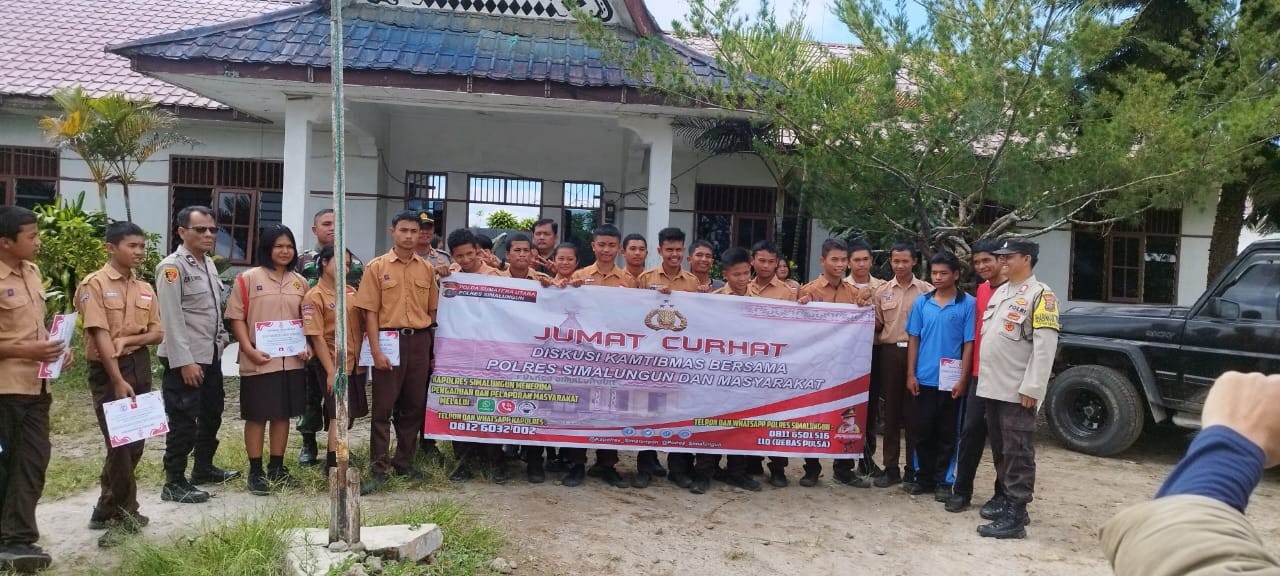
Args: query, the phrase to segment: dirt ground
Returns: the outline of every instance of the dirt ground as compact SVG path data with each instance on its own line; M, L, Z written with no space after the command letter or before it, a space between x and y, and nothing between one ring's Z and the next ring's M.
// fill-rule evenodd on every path
M979 538L974 529L980 522L976 510L949 515L930 496L912 497L897 489L855 489L831 483L826 474L817 488L803 488L793 484L800 470L793 465L791 487L750 493L719 484L702 497L659 481L646 490L616 489L590 478L582 488L568 489L553 482L529 486L514 463L512 481L501 487L478 479L465 484L376 495L365 500L369 508L391 507L429 495L462 499L489 521L503 528L508 541L505 557L518 563L517 575L641 575L842 574L922 575L937 574L1009 574L1080 575L1109 573L1097 543L1096 530L1123 506L1148 499L1184 450L1189 436L1176 430L1149 434L1121 458L1101 459L1066 451L1052 443L1042 431L1039 449L1037 499L1030 509L1034 519L1027 540L998 542ZM46 546L55 556L54 574L80 574L87 566L108 567L118 562L117 553L100 551L85 524L97 496L96 489L42 505L37 510ZM195 532L204 524L277 506L281 497L255 497L233 488L214 488L215 497L210 504L195 506L160 502L156 487L141 489L142 511L153 519L145 537L161 540ZM1272 473L1255 494L1248 514L1269 542L1280 543L1280 475ZM324 497L289 495L288 502L323 511ZM988 461L979 474L977 499L986 500L992 478ZM148 447L146 458L160 458L159 443ZM625 455L620 470L631 470L633 463Z

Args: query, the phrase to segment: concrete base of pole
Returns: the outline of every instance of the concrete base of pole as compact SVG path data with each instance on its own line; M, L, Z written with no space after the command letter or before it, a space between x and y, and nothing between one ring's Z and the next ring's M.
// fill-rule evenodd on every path
M443 533L439 526L432 524L418 525L398 525L367 527L362 531L362 541L353 545L340 541L327 545L328 529L308 528L291 530L285 535L289 543L288 561L292 575L298 576L325 576L333 568L353 559L358 563L366 564L383 561L420 562L426 559L443 544Z

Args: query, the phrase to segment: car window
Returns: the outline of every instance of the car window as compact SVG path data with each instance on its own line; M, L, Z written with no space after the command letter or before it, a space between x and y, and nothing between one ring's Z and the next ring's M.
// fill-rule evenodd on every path
M1267 254L1253 257L1242 267L1242 271L1229 283L1219 296L1222 300L1239 304L1239 320L1273 322L1280 321L1280 255ZM1227 316L1222 313L1222 308L1208 306L1203 313L1208 316Z

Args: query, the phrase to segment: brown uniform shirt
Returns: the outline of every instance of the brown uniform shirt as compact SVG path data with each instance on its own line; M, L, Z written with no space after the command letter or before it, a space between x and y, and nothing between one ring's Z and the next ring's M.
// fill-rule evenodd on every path
M357 308L378 313L379 329L395 329L402 328L425 329L434 323L438 305L439 293L435 269L415 253L407 259L398 258L394 250L372 260L368 265L355 300Z
M877 318L883 326L876 338L876 344L896 344L909 342L906 327L913 304L919 296L933 290L933 285L913 276L910 284L904 289L896 279L888 281L875 290L873 301Z
M49 336L43 321L46 311L45 295L42 286L42 280L38 266L28 261L21 261L19 272L0 261L0 343L15 345L45 340ZM13 394L36 395L41 394L42 384L37 376L40 362L32 360L13 358L0 358L0 394Z
M332 285L318 285L306 293L301 306L302 318L304 322L304 334L308 336L323 336L331 356L336 364L336 291ZM348 374L357 372L358 359L364 335L363 313L355 304L356 288L346 285L346 327L347 337L346 346L347 350L345 367Z
M256 338L255 327L256 322L302 319L301 310L302 301L308 289L308 282L303 276L291 271L287 272L278 280L275 272L263 267L255 267L242 273L233 284L225 315L227 319L245 321L251 339ZM301 370L305 364L296 356L273 358L265 364L259 366L248 358L246 344L241 342L239 356L239 369L241 377L273 373L286 370Z
M607 274L600 271L596 263L576 271L572 276L572 280L591 280L590 284L595 286L614 287L637 288L637 282L635 278L624 269L616 266Z
M543 273L538 271L531 267L527 269L527 275L523 277L514 277L509 266L507 270L500 272L500 276L513 278L530 280L540 282L543 278L550 279L551 277Z
M789 301L795 301L797 296L786 283L774 276L769 283L763 287L759 286L754 278L748 285L748 292L750 296L757 297Z
M799 291L800 296L808 296L811 301L818 302L849 304L854 304L856 299L856 288L842 281L830 283L824 275L801 287Z
M737 296L758 296L750 292L750 283L745 291L741 293L737 293L732 290L728 283L711 293L715 294Z
M699 282L695 276L689 271L682 269L674 276L668 276L661 265L643 272L637 280L638 287L647 289L654 285L667 285L673 291L698 292Z
M82 281L76 293L75 303L86 331L93 328L106 330L112 339L146 334L154 330L158 332L162 331L158 304L153 286L131 275L125 276L108 264L101 269L91 274ZM101 354L94 339L85 337L86 358L90 361L100 361ZM140 348L135 346L120 351L120 356L129 355Z

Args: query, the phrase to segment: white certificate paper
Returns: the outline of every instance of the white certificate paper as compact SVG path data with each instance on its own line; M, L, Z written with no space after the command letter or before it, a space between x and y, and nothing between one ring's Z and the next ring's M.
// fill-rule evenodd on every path
M303 319L268 321L255 323L256 348L272 357L288 357L300 355L307 350L306 339L303 330Z
M939 391L952 391L962 375L962 361L959 359L952 359L944 358L940 360L939 373Z
M400 355L399 338L400 334L396 331L379 331L379 341L381 352L388 357L392 366L400 366ZM367 334L362 342L358 366L374 366L374 362Z
M75 329L77 313L54 315L49 331L49 340L62 341L64 348L70 344ZM42 362L39 368L38 377L44 379L55 379L59 377L66 360L65 355L57 360L50 362Z
M170 430L161 392L157 391L138 395L134 398L125 398L104 404L103 409L112 448L166 434Z

